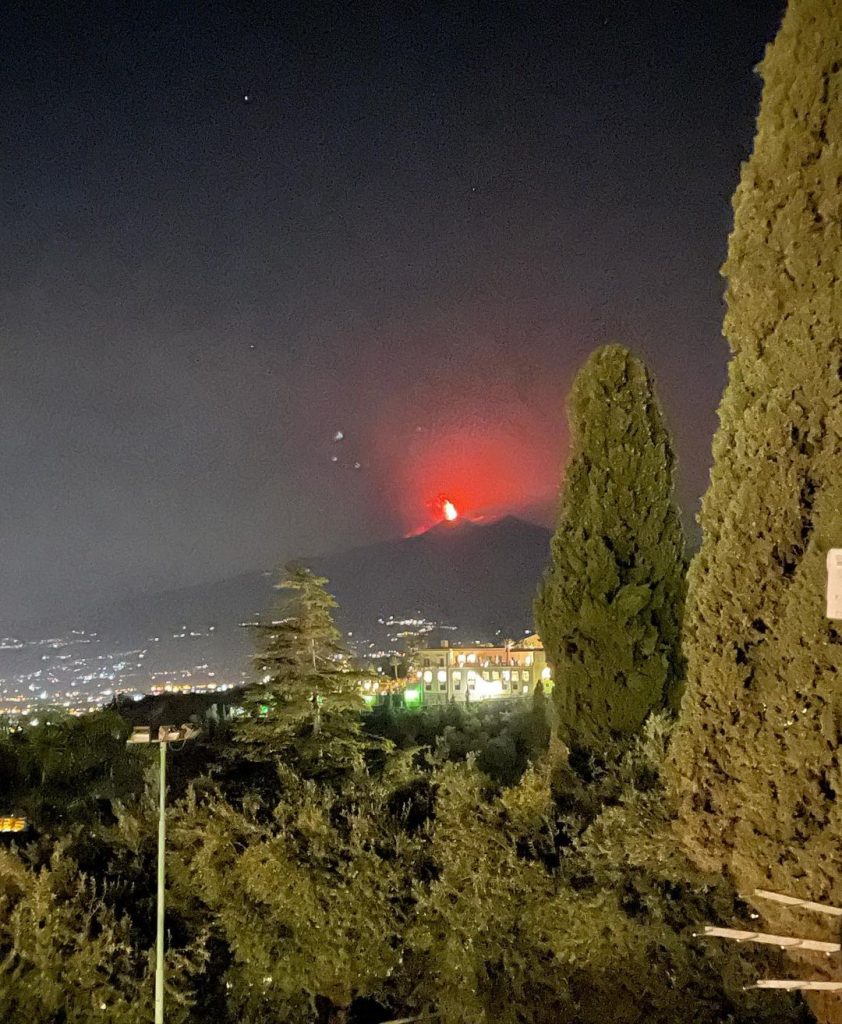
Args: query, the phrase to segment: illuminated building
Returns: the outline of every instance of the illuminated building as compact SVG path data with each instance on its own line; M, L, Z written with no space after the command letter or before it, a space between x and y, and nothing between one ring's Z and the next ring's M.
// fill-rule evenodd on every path
M409 674L409 684L422 692L424 704L431 704L507 698L531 694L540 679L547 690L552 686L551 671L547 664L545 651L537 634L533 634L518 642L501 646L452 646L445 641L440 647L421 649Z

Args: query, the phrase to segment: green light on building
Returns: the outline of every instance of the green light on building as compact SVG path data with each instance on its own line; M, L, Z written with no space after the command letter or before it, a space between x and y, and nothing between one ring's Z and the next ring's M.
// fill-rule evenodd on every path
M407 706L418 706L421 702L421 690L418 688L408 688L404 690L404 701Z

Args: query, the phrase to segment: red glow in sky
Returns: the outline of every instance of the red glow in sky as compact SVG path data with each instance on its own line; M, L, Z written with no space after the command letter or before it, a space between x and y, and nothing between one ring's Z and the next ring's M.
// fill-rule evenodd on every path
M533 438L521 437L489 423L482 432L460 428L420 434L405 458L396 458L391 483L394 488L389 497L403 518L405 534L416 534L442 523L483 522L554 499L559 477L558 458L561 445L554 436L546 444L537 444Z
M551 522L567 445L564 413L553 385L540 376L529 377L526 402L515 380L496 378L485 371L455 373L447 362L441 368L431 367L427 376L416 382L409 396L399 388L386 395L371 426L370 445L377 468L378 495L373 507L388 510L405 536L417 535L437 526L489 522L508 514L527 514L534 509L537 520ZM459 518L448 523L444 513L444 499L453 504Z

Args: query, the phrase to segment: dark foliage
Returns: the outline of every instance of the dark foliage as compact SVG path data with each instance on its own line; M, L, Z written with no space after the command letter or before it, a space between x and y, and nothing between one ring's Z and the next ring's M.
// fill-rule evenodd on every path
M619 734L634 735L652 710L676 709L683 678L680 636L685 590L685 543L679 514L674 502L674 453L650 374L641 361L616 344L595 351L576 377L569 402L571 449L562 484L557 529L551 544L551 563L539 590L535 606L536 621L554 671L554 696L559 733L570 746L598 746Z

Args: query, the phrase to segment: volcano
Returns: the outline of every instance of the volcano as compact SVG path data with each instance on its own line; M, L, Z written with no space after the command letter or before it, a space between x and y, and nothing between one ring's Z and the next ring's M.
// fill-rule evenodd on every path
M532 627L532 600L549 555L550 530L510 516L488 524L476 524L462 518L443 522L422 534L395 541L386 542L307 562L314 570L327 577L340 606L339 621L346 630L362 636L381 619L416 617L455 627L454 639L492 639L497 635L517 636Z
M482 525L460 517L453 521L444 521L423 534L299 561L330 580L328 588L340 602L336 617L348 645L362 655L394 647L400 620L423 620L441 627L437 634L454 642L519 637L532 630L532 599L548 558L550 531L512 516ZM278 574L266 569L187 588L135 597L107 609L87 621L64 624L98 631L97 652L103 653L143 648L144 654L132 676L131 687L146 690L153 679L174 678L181 669L210 673L216 678L238 682L249 676L254 637L247 626L283 603L283 596L274 589Z

